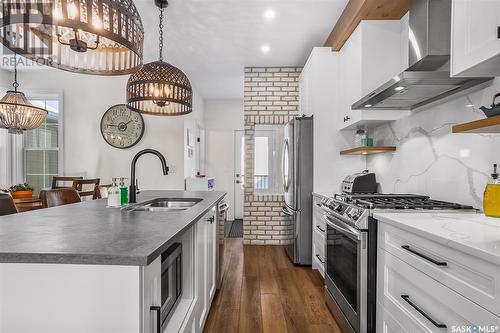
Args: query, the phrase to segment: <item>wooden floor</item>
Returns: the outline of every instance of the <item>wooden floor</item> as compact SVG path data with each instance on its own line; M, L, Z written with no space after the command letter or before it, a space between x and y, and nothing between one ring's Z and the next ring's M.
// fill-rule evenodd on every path
M257 246L243 245L241 239L226 239L225 276L221 290L216 294L206 323L204 332L210 333L261 332L279 333L284 332L297 332L301 333L312 332L324 333L329 332L340 333L341 331L324 303L324 288L323 281L318 272L314 271L309 267L297 267L292 264L281 246Z

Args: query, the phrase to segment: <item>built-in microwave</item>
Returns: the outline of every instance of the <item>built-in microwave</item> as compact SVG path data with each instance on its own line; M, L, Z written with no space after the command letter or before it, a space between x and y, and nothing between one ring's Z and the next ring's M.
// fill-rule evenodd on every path
M157 312L157 321L156 325L158 333L163 332L165 327L173 313L177 304L181 297L182 293L182 244L178 243L175 243L166 250L161 256L161 306L152 306L150 309Z

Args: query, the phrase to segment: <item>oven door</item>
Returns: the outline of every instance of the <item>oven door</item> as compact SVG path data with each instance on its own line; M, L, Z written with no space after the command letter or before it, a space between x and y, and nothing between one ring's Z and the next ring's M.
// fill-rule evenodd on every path
M326 260L325 267L325 282L328 290L333 297L346 318L356 332L366 332L366 309L367 297L366 293L367 279L367 234L350 226L339 217L332 214L322 214L326 222L327 232L325 251Z

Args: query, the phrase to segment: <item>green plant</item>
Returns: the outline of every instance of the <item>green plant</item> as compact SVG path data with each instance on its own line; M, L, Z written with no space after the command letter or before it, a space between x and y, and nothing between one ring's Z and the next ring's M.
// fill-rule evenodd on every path
M25 184L19 184L11 186L9 189L3 191L9 192L13 193L11 192L26 191L32 191L35 189L27 183L23 183Z

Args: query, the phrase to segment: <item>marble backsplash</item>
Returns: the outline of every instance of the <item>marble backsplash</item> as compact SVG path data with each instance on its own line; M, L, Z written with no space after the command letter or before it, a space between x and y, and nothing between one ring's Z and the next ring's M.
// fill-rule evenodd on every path
M496 78L492 85L482 90L455 99L423 111L413 113L408 117L375 128L369 131L369 136L374 138L376 145L396 145L398 150L394 153L374 155L367 157L367 168L376 174L382 193L412 193L428 195L435 199L457 202L472 205L477 208L482 208L483 192L494 163L500 163L500 134L451 134L451 126L457 124L486 117L479 108L481 105L490 106L493 94L500 92L500 78Z

